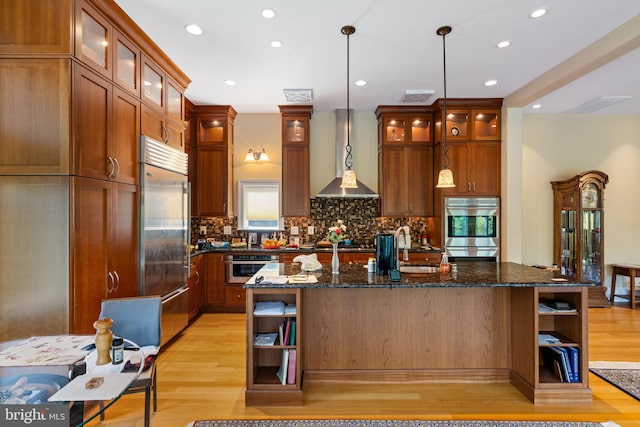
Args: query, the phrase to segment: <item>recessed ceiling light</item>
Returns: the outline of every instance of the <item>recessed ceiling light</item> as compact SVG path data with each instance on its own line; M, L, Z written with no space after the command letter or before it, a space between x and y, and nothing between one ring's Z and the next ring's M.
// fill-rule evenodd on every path
M538 109L541 108L541 104L535 104L530 108L534 109Z
M547 13L547 9L545 8L538 8L530 13L529 17L535 19L535 18L539 18L543 16Z
M498 43L497 46L499 48L504 48L508 47L511 43L510 41L506 40Z
M262 10L262 16L267 19L271 19L275 17L276 16L276 12L272 9L268 9L268 8Z
M368 83L364 80L357 80L355 83L356 86L364 86Z
M282 46L282 42L275 40L274 40L270 42L270 45L275 48L278 48Z
M200 35L204 32L203 31L198 25L194 24L188 24L190 25L186 25L185 28L187 32L193 35Z
M235 86L236 84L237 83L233 80L226 80L224 81L225 85L230 86Z
M493 86L497 84L498 83L497 80L489 80L484 83L485 86Z

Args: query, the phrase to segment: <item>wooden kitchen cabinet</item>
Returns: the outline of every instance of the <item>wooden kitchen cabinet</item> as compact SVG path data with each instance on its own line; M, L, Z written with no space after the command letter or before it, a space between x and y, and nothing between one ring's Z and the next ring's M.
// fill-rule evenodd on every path
M456 187L442 189L442 194L453 196L469 195L474 196L500 196L500 156L501 144L497 142L472 142L448 142L449 167L452 170ZM442 147L439 143L436 150L436 164L441 165L441 159L440 155Z
M431 216L433 212L433 155L431 122L432 116L425 107L379 106L376 111L378 122L378 185L381 201L381 215L386 216Z
M52 175L69 174L71 166L70 158L71 112L71 59L36 58L3 58L0 62L0 136L0 175Z
M212 308L224 306L225 302L225 272L224 253L204 253L203 265L206 288L205 289L205 306L208 308Z
M130 297L138 295L139 276L137 263L138 259L138 241L139 199L137 186L87 178L73 178L73 232L75 243L73 247L72 294L73 298L71 332L75 334L91 334L95 332L93 324L99 314L101 301L106 298Z
M163 70L143 53L142 58L142 79L143 85L141 97L143 101L143 112L141 120L141 133L185 152L185 135L186 125L184 121L184 99L183 90L165 74Z
M204 255L198 255L194 256L191 256L190 261L189 275L187 281L189 291L188 294L188 303L189 321L193 320L198 315L202 309L204 304L204 286L205 278L203 272L203 261Z
M487 98L489 99L460 99L448 100L447 107L447 118L445 128L448 146L449 167L452 171L456 188L439 189L438 194L442 196L500 196L501 162L501 150L500 115L501 99ZM435 154L434 161L436 173L442 168L442 146L444 139L442 124L443 106L441 99L434 106Z
M291 106L279 105L282 119L282 216L309 216L310 206L310 121L313 110L312 106Z
M229 216L233 214L233 133L234 121L237 113L232 106L193 106L192 120L196 127L196 170L189 172L189 178L192 183L192 216Z
M73 104L74 141L75 151L75 169L77 175L99 179L104 179L133 184L138 183L139 169L139 118L140 104L138 100L116 87L110 82L76 63L74 80L75 94Z

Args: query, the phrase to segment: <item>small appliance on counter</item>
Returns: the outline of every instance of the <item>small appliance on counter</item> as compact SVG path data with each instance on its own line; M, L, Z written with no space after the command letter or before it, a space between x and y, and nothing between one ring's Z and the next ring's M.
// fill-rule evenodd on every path
M388 274L390 270L395 270L394 247L394 235L389 233L381 233L376 235L376 269L378 275Z

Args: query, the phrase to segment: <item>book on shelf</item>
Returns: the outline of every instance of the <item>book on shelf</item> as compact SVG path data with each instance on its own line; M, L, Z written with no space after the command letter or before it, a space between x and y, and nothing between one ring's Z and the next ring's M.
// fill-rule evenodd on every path
M572 370L573 378L573 382L580 383L580 374L579 353L579 349L575 347L566 347L569 354L570 366Z
M573 313L577 312L576 308L567 302L558 300L552 301L545 301L539 302L538 307L538 311L541 313L551 313L558 312Z
M260 301L255 304L254 315L283 315L284 313L285 304L281 301Z
M297 357L295 349L289 349L288 362L287 384L296 384L296 369Z
M561 342L561 340L553 335L554 334L544 333L539 333L538 338L539 345L548 344L557 344Z
M278 330L279 345L282 346L284 345L284 322L279 325Z
M563 382L579 382L575 379L578 377L574 372L570 360L569 352L566 347L554 346L544 347L544 350L547 354L548 362L547 360L547 365L551 365L554 367L554 371L557 377Z
M292 346L296 345L296 322L297 321L293 320L291 322L291 332L289 340L288 345Z
M283 345L288 345L290 340L291 326L291 319L287 317L284 328L284 334Z
M259 346L273 346L275 343L278 333L261 333L257 334L254 340L254 345Z
M289 349L284 349L282 353L282 358L280 368L277 373L276 375L277 375L282 385L285 385L287 382L288 367L289 357Z

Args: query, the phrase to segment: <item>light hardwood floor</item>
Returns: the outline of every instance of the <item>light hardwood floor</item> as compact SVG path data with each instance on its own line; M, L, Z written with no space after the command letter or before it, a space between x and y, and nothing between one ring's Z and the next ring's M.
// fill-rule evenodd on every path
M624 427L631 426L640 427L640 402L591 374L589 379L593 394L593 404L589 406L534 406L509 384L388 385L382 386L360 385L314 385L305 387L305 404L301 407L244 407L245 365L245 316L240 314L203 314L176 340L161 353L158 362L158 412L152 415L151 427L182 427L194 419L297 419L301 418L320 419L334 418L343 419L372 418L382 419L475 420L518 420L613 421ZM618 306L608 309L589 309L589 357L591 361L640 361L640 309L632 310L626 307ZM143 394L125 396L107 411L105 424L111 427L143 427Z

